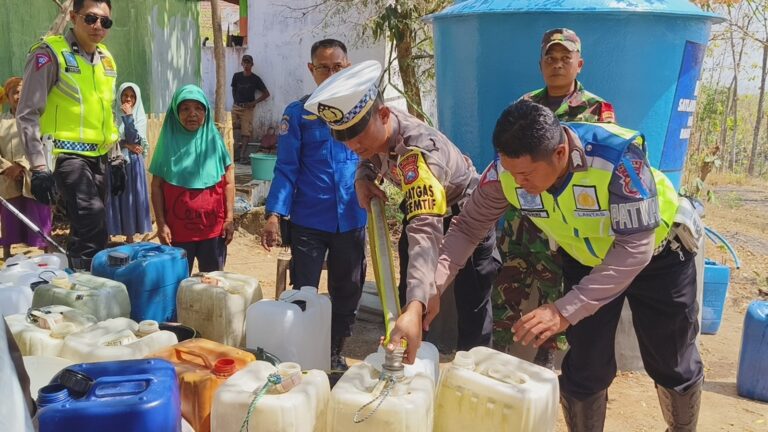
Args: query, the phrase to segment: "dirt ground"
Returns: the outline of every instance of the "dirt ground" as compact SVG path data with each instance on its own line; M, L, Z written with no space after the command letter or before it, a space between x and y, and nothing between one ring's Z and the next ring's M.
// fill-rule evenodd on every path
M728 179L729 183L714 181L715 202L706 205L705 224L723 235L735 249L741 260L741 269L735 270L732 266L731 284L721 327L717 335L700 335L699 342L706 373L699 425L699 432L731 431L768 432L768 403L747 400L738 396L736 390L736 379L744 313L750 301L760 298L768 301L768 184L749 181ZM665 428L652 382L644 372L619 373L610 389L605 431L661 431ZM251 233L258 232L253 223L248 227L240 228L228 252L227 270L259 277L265 298L273 298L275 290L276 265L279 248L267 253L260 245L258 237ZM352 337L344 349L352 364L375 350L383 329L382 323L358 320ZM721 249L708 242L705 256L733 266L733 260ZM560 413L557 431L567 431ZM451 356L443 356L442 362L450 362ZM368 281L374 279L369 265ZM325 291L324 279L319 290Z

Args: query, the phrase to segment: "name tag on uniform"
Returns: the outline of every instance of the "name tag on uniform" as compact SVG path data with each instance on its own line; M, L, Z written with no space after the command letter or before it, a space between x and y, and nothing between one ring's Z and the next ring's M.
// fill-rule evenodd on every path
M548 218L549 216L548 212L544 207L541 195L531 195L522 188L518 187L516 190L517 197L520 204L520 209L522 214L529 217L544 218Z
M103 64L105 72L105 75L112 77L116 77L116 72L114 63L112 59L108 57L104 56L102 57L101 58L101 63Z
M81 73L77 60L76 56L73 52L69 51L63 51L62 54L64 58L65 62L65 71L69 73Z
M601 218L609 216L609 211L601 209L597 193L596 187L591 185L588 186L574 185L572 189L576 206L575 214L577 217L588 218Z

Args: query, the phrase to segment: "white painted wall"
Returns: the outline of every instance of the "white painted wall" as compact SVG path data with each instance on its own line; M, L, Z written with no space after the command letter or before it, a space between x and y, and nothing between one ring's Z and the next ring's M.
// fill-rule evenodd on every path
M155 5L150 13L150 28L151 46L155 57L151 63L151 77L149 89L143 89L142 93L151 92L154 112L164 112L165 108L169 105L174 92L183 85L198 82L197 72L193 66L199 61L196 50L190 48L200 43L198 27L198 23L191 19L176 16L169 18L162 16L162 9Z
M350 59L353 63L374 59L383 63L385 59L385 46L383 41L371 46L357 43L358 28L351 25L333 26L333 28L323 28L321 12L314 12L297 19L298 14L286 8L286 4L295 9L304 5L317 3L317 0L249 0L249 45L246 51L254 57L254 72L263 79L272 96L267 100L257 106L254 124L257 135L263 132L268 124L275 124L279 121L286 106L293 101L314 90L315 84L305 65L310 61L310 48L315 41L326 38L335 38L341 40L348 46ZM349 17L348 22L361 21L355 17Z
M214 104L215 98L216 74L216 66L214 60L214 50L213 46L201 47L201 88L203 89L211 104ZM233 74L242 70L240 65L242 56L246 53L246 47L225 47L225 91L226 97L225 110L231 111L233 101L231 89L231 81Z

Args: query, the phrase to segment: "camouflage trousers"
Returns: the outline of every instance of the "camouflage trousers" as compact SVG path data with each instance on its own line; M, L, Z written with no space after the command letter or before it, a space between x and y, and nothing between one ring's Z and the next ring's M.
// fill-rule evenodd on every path
M528 217L523 216L518 209L511 207L505 215L504 224L498 245L502 261L502 268L494 283L492 294L494 329L493 340L494 348L507 353L513 344L511 328L527 311L522 310L521 304L530 298L531 293L536 290L539 296L538 305L554 302L563 295L562 264L558 254L550 250L548 238ZM560 335L550 339L541 348L559 348L563 349L567 347L564 336Z

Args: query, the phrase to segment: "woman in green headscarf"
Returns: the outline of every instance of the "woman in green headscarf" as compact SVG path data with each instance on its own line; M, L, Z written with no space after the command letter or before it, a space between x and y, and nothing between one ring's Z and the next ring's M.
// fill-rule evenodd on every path
M234 166L220 134L214 124L209 102L200 88L193 85L187 85L177 90L168 109L158 142L149 169L153 177L151 182L152 200L160 241L186 250L191 273L193 264L197 258L199 270L205 272L223 270L226 259L227 245L231 242L234 230L233 215L235 189L234 178Z

